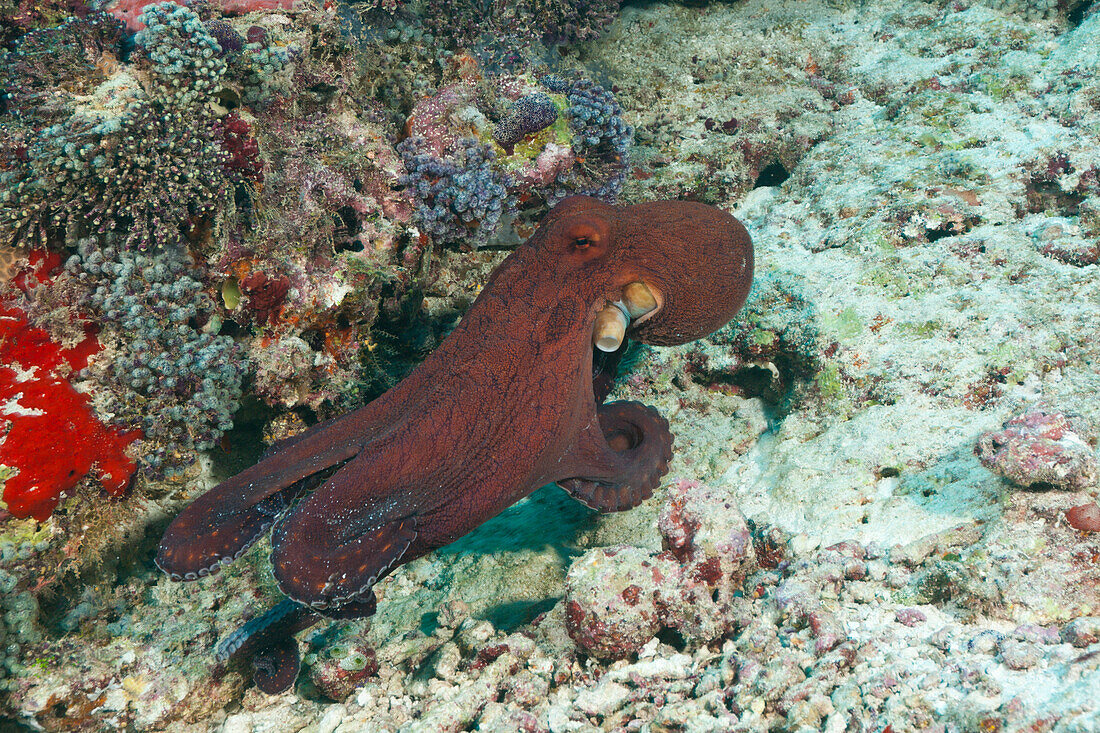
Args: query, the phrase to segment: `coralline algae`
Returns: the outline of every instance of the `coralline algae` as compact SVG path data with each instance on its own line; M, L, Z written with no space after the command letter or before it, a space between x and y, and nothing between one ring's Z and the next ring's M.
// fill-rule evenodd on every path
M276 699L245 688L248 669L212 674L208 650L239 621L270 608L277 596L257 548L217 578L187 589L168 584L148 563L145 539L237 457L214 450L173 482L139 481L128 498L106 501L89 480L43 525L0 514L1 714L52 730L391 731L846 731L1094 730L1100 727L1100 554L1094 425L1100 424L1100 287L1094 250L1099 224L1100 14L1078 3L812 4L754 1L730 4L627 6L601 38L555 58L562 80L592 79L613 96L634 142L620 198L688 197L738 209L759 247L762 275L741 320L703 343L659 352L634 348L610 399L638 399L662 409L677 436L672 472L655 498L633 511L598 518L549 486L461 542L407 566L379 586L379 614L367 622L333 625L302 640L306 682ZM359 396L360 364L385 374L394 342L428 349L476 293L501 253L433 248L415 225L410 192L389 185L407 171L395 143L415 104L460 83L484 120L465 114L486 145L513 101L537 90L543 70L478 97L480 60L428 44L424 29L398 8L358 66L342 49L333 15L303 8L222 19L247 45L224 53L220 93L172 97L151 70L173 60L109 54L114 32L100 26L31 43L91 61L43 107L37 95L56 86L57 68L10 55L8 70L39 81L11 91L1 136L5 192L26 151L47 149L37 133L72 118L115 126L86 139L98 145L126 127L133 104L205 102L203 146L234 104L233 144L256 155L197 194L183 238L202 276L191 276L242 330L258 393L279 412L268 433ZM515 147L552 151L545 170L579 165L565 108L584 105L550 81L559 119ZM26 313L55 336L78 337L67 312L74 293L57 288ZM232 216L201 221L226 178L233 180ZM233 37L203 16L195 37ZM30 242L0 249L0 260L22 262ZM375 321L400 326L400 339L373 332ZM171 165L170 151L147 164Z

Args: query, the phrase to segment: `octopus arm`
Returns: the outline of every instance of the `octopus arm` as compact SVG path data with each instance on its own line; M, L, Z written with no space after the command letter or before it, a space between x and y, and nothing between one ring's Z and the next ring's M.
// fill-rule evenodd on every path
M272 537L272 564L275 578L282 592L299 603L315 609L328 609L326 613L365 598L374 584L408 558L409 552L419 534L419 518L425 509L426 493L412 489L417 480L403 475L395 463L412 467L414 474L416 460L394 460L392 451L373 446L342 468L276 525Z
M174 519L164 534L156 559L156 564L174 580L192 580L215 572L238 557L265 533L299 493L309 488L312 479L349 460L362 449L363 439L351 432L345 422L336 420L274 447L259 463L218 485L198 498Z
M558 485L578 500L596 510L606 512L622 511L637 506L652 495L663 475L667 473L673 437L666 420L654 409L637 402L612 402L597 407L598 429L585 430L569 458L575 473L569 478L557 480Z

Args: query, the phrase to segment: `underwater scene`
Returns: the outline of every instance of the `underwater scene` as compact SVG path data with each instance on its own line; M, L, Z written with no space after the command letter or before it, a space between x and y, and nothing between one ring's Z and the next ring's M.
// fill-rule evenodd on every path
M1100 2L1081 0L0 0L0 733L168 731L174 733L592 733L915 733L1100 732Z

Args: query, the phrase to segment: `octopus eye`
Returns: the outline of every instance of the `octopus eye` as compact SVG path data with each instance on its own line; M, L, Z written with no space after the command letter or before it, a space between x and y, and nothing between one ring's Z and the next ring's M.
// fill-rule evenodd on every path
M596 254L603 249L607 239L605 227L601 227L599 222L581 221L575 221L570 224L564 232L569 251L581 254L589 255Z

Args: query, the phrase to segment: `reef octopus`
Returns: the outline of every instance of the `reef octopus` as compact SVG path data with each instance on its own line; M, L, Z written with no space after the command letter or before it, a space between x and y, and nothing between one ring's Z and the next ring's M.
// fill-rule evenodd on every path
M591 508L608 513L633 508L651 496L672 457L668 423L653 409L635 401L604 403L627 337L652 345L677 345L703 337L726 324L745 302L753 275L753 248L744 226L727 212L699 203L672 200L617 207L586 196L565 199L551 210L534 234L502 262L453 332L409 377L363 408L315 426L272 447L257 464L203 494L175 518L163 536L155 562L174 580L196 580L235 560L273 525L271 563L278 586L287 598L222 641L215 654L219 663L251 656L255 684L269 694L290 688L301 665L294 633L323 618L358 618L375 612L374 585L395 568L458 539L541 486L554 482ZM295 497L317 487L295 504Z

